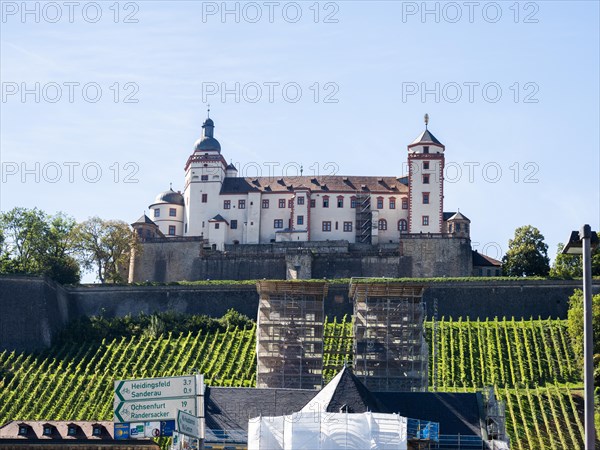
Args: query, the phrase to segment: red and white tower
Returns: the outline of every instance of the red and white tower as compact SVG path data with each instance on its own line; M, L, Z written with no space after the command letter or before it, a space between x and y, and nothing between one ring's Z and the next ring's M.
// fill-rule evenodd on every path
M408 229L409 233L441 233L443 229L443 194L444 172L444 155L445 147L428 129L429 117L426 113L425 118L426 129L408 147L409 185L409 214Z

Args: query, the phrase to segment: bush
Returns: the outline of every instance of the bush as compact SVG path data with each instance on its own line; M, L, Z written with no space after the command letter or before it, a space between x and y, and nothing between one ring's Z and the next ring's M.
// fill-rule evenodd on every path
M139 336L150 338L156 338L169 332L175 335L190 332L207 332L224 331L229 326L244 328L251 328L254 322L249 318L230 308L224 316L218 319L203 315L189 315L171 311L156 313L149 315L142 312L137 316L127 315L123 317L107 318L102 313L98 316L84 317L71 321L62 332L59 338L61 342L99 341L124 337Z

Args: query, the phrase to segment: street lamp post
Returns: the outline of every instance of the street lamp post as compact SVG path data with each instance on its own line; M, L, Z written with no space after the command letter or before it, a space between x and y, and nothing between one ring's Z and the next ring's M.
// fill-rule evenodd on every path
M570 238L562 252L564 254L582 254L583 264L583 285L584 307L584 401L585 450L592 450L595 448L594 400L593 354L592 291L591 258L591 250L598 242L598 237L596 232L592 232L590 225L585 224L579 232L575 231L572 232Z

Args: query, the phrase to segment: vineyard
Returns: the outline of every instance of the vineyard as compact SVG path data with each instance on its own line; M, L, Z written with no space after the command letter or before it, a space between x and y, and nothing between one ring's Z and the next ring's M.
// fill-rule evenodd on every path
M218 386L253 386L255 382L255 328L239 328L230 326L224 332L165 334L153 339L136 336L88 343L66 343L39 353L4 352L0 354L0 424L12 419L32 420L51 419L61 420L112 419L113 379L181 375L197 369L204 374L207 384ZM430 383L434 382L439 391L471 391L493 384L502 399L506 401L507 425L513 449L582 449L583 426L580 418L583 407L579 392L570 389L581 387L581 379L568 339L565 322L557 320L528 320L452 321L442 320L434 326L430 321L425 325L430 349ZM352 362L352 325L348 319L326 323L325 332L324 378L330 379L341 365ZM433 357L438 364L434 372ZM431 340L436 334L436 346Z

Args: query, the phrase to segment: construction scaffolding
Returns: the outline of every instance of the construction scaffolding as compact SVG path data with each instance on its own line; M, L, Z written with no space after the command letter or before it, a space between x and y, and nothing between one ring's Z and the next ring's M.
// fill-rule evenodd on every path
M361 194L356 194L356 242L371 244L372 229L371 194Z
M324 312L324 302L329 286L324 282L278 281L258 281L259 304L257 322L257 388L280 388L317 389L322 387L323 347Z
M486 424L487 437L489 441L497 441L506 443L508 447L510 443L510 438L506 430L506 419L505 406L504 402L500 400L496 397L494 387L485 387L482 394L485 407L486 419L485 418ZM503 448L499 445L496 445L497 448Z
M350 286L350 294L354 304L354 374L372 391L426 391L428 384L428 348L425 340L424 327L425 308L422 299L424 289L423 285L412 285L396 282L371 282L352 279Z

